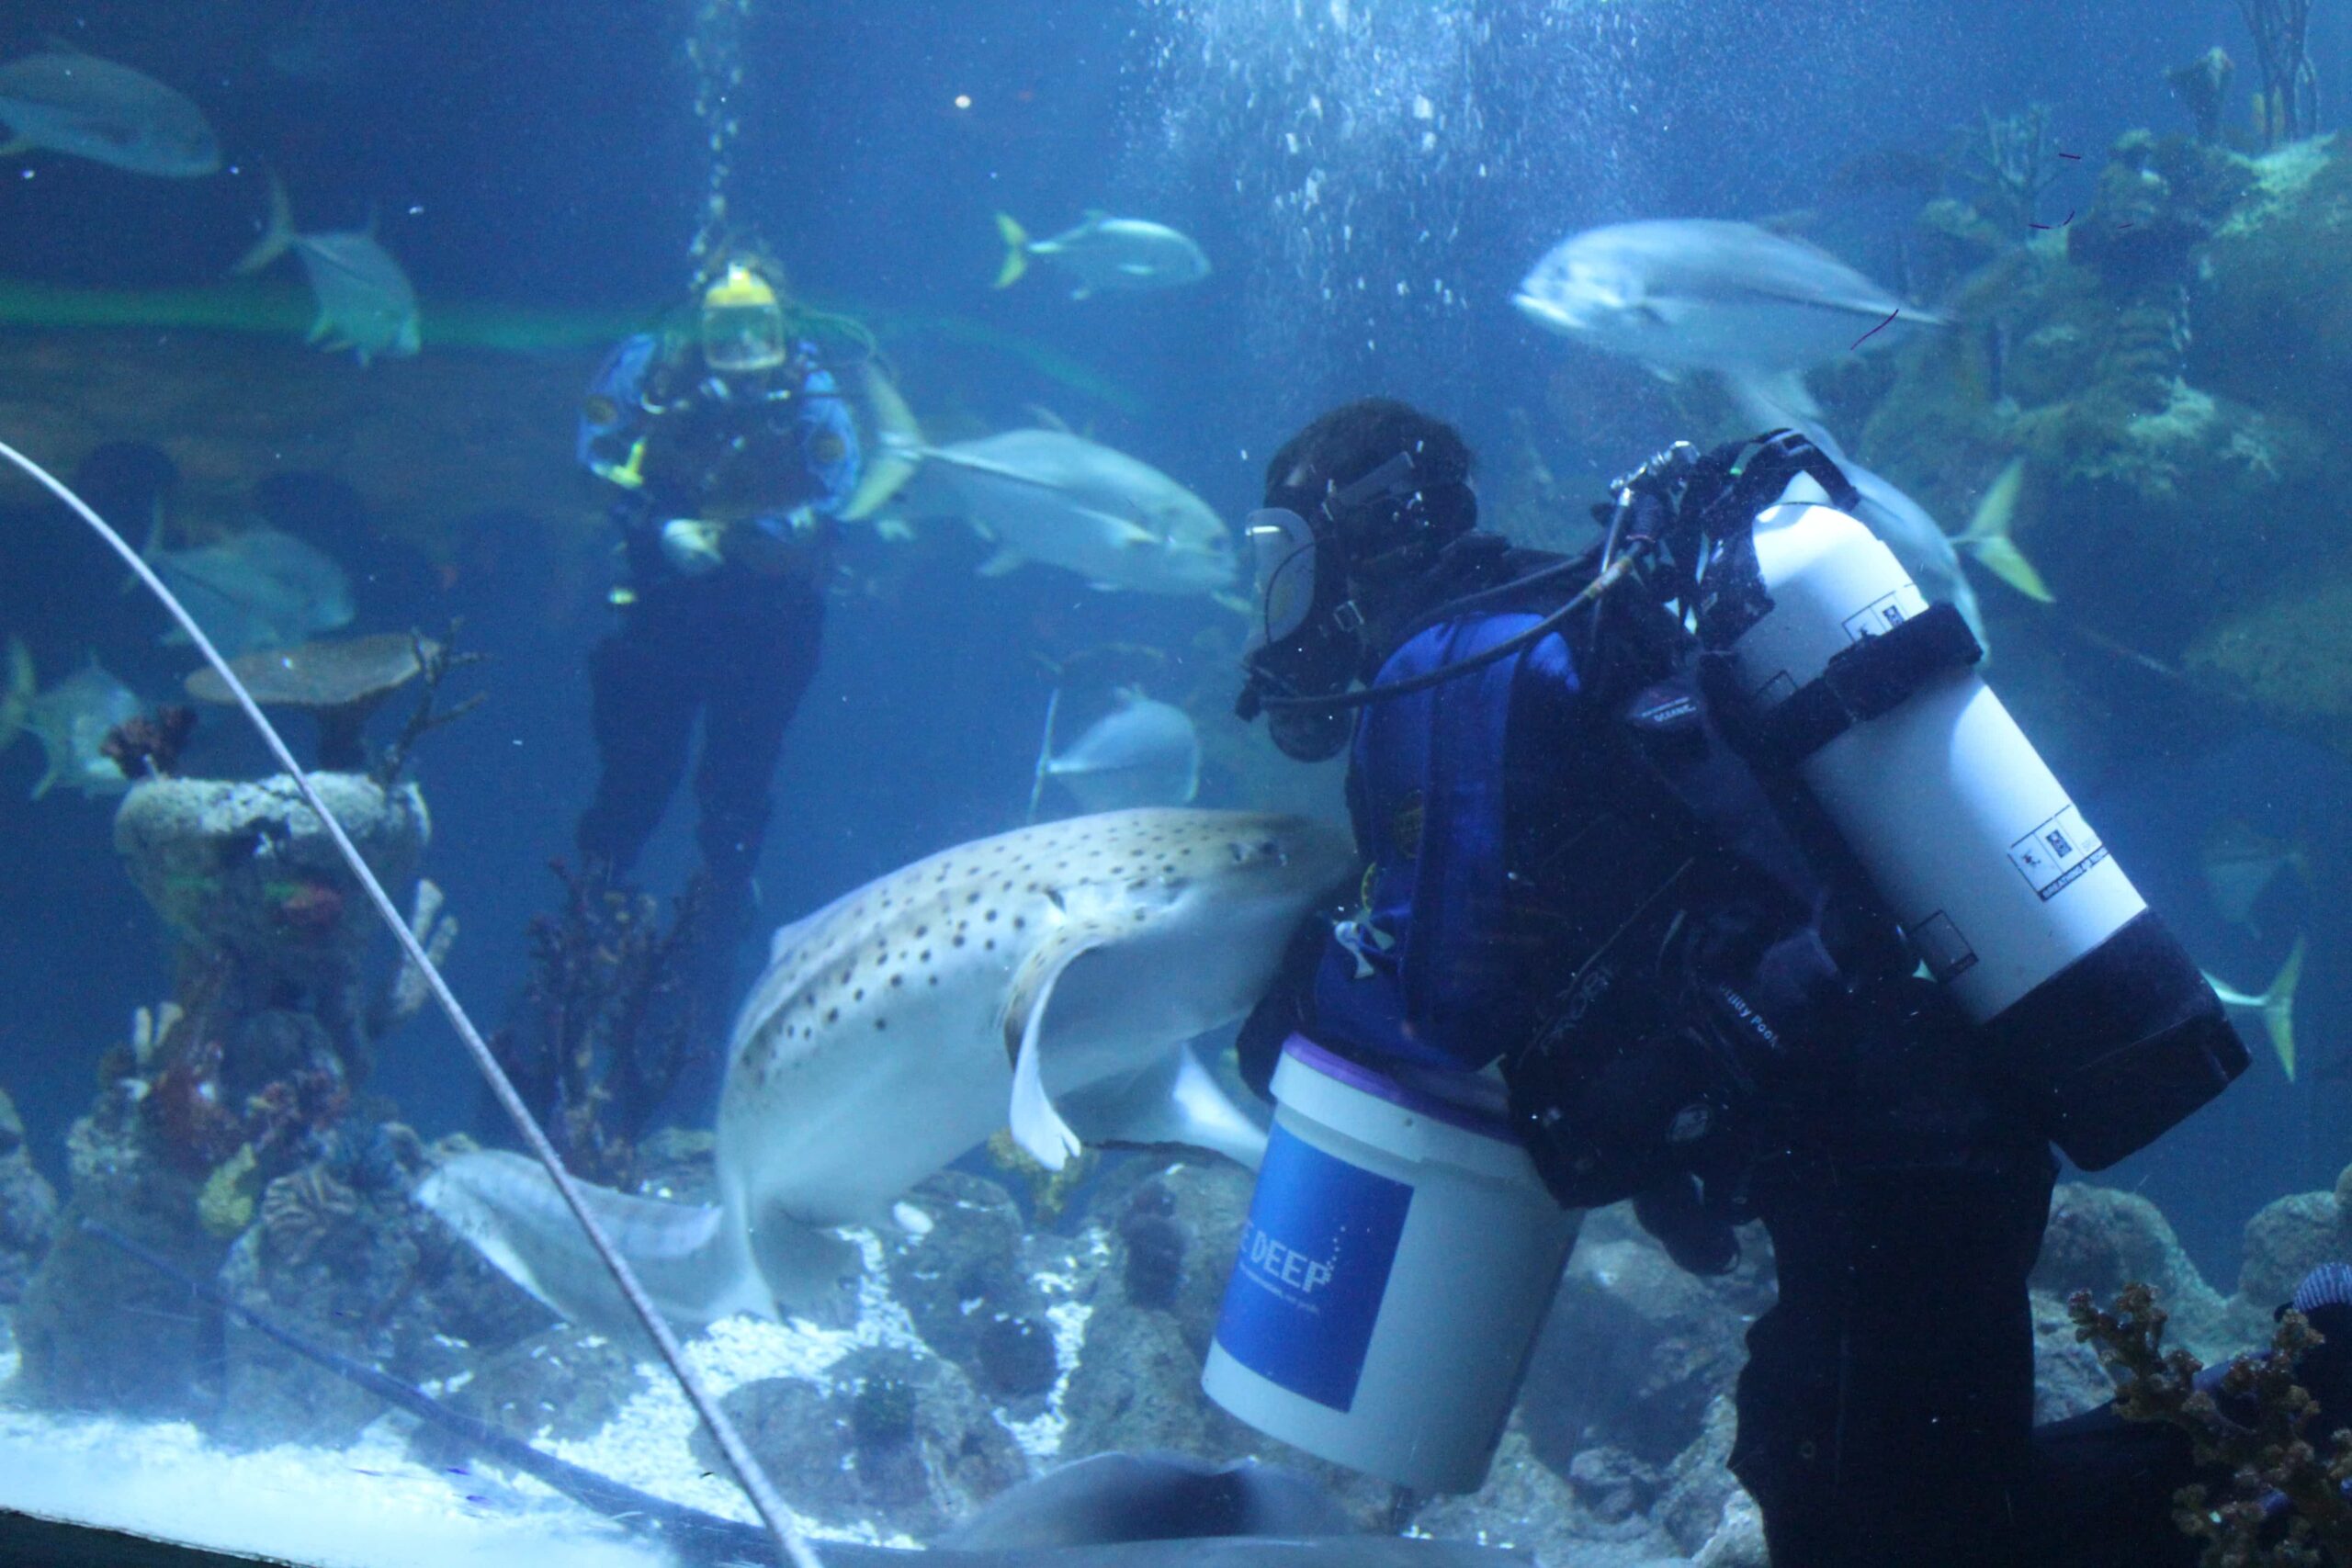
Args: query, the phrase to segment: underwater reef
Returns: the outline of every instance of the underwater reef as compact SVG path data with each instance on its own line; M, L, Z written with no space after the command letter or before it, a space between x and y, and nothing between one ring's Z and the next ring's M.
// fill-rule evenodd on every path
M2056 614L2109 646L2177 671L2198 691L2352 750L2352 567L2338 547L2340 511L2327 465L2352 433L2352 163L2337 136L2292 141L2254 154L2206 139L2135 130L2117 140L2087 186L2040 197L2041 223L1998 222L1999 203L1943 197L1918 220L1923 254L1946 259L1958 276L1940 303L1956 323L1837 373L1831 400L1864 425L1858 454L1942 517L1964 519L2004 463L2024 455L2029 477L2013 535L2056 593Z
M1031 1170L955 1168L917 1187L908 1224L859 1239L866 1266L855 1303L829 1322L723 1320L687 1348L808 1528L846 1539L917 1543L1058 1461L1106 1450L1164 1450L1220 1461L1254 1455L1310 1475L1362 1524L1528 1548L1545 1564L1731 1568L1765 1562L1756 1510L1726 1470L1745 1329L1772 1299L1770 1244L1749 1226L1737 1269L1713 1280L1683 1273L1621 1205L1589 1216L1487 1484L1473 1495L1395 1498L1385 1485L1288 1450L1235 1421L1200 1393L1199 1374L1250 1199L1250 1174L1223 1163L1137 1153L1093 1159L1074 1189L1042 1192ZM249 1308L317 1342L393 1373L571 1461L696 1506L741 1515L740 1499L649 1346L558 1323L408 1198L418 1179L466 1141L430 1147L399 1122L350 1112L303 1142L303 1158L209 1200L218 1225L198 1223L214 1179L175 1161L126 1077L109 1084L74 1133L66 1221L13 1315L23 1365L0 1398L52 1410L105 1408L191 1420L231 1452L292 1441L334 1450L391 1421L415 1463L492 1485L500 1468L250 1331L229 1325L176 1283L69 1227L78 1214L102 1214ZM2041 1419L2060 1418L2109 1400L2118 1383L2068 1304L2150 1290L2169 1312L2166 1342L2210 1362L2269 1341L2272 1310L2312 1263L2352 1256L2352 1172L2337 1190L2282 1197L2248 1221L2236 1289L2227 1294L2201 1278L2157 1208L2140 1195L2078 1182L2059 1187L2033 1287ZM711 1183L708 1134L661 1132L636 1145L639 1191L694 1200Z

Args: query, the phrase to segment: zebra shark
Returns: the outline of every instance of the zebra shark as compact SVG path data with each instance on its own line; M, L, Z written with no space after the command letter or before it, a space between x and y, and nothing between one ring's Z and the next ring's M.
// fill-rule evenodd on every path
M689 1327L742 1312L770 1317L822 1307L857 1269L857 1251L835 1228L885 1222L906 1190L1007 1125L1025 1150L1057 1170L1086 1142L1186 1143L1255 1165L1265 1135L1184 1047L1193 1037L1243 1017L1269 985L1292 931L1352 872L1355 852L1344 830L1303 818L1168 807L1117 811L1041 824L948 849L870 883L775 933L769 961L735 1021L716 1134L717 1205L696 1207L589 1188L590 1200L667 1317ZM446 1162L421 1184L417 1197L510 1278L569 1319L603 1327L622 1321L620 1299L543 1171L520 1155L478 1150Z

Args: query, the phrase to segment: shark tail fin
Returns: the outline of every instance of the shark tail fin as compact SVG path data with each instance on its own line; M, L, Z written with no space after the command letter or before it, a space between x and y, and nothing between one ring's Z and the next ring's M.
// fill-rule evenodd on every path
M5 751L24 729L37 689L37 675L30 651L21 637L12 636L8 640L6 685L0 693L0 751Z
M1035 823L1045 783L1050 773L1053 757L1054 729L1062 688L1057 685L1050 695L1037 760L1033 774L1033 784L1023 825Z
M1970 551L1992 573L2026 596L2042 604L2054 603L2054 597L2039 572L2012 540L2010 533L2025 472L2025 459L2019 456L2004 468L1982 498L1965 532L1954 542L1958 547Z
M924 447L921 428L903 397L878 367L868 362L861 367L867 401L876 426L878 438L856 491L842 514L848 521L865 521L880 511L907 483L922 462Z
M232 267L232 273L241 276L255 273L271 265L292 245L296 237L289 199L281 178L274 171L270 176L271 209L267 226L262 237Z
M630 1335L635 1320L554 1185L532 1159L505 1151L475 1151L448 1160L421 1183L415 1196L509 1279L572 1323L616 1335ZM637 1270L662 1315L681 1326L697 1326L742 1311L773 1317L775 1309L738 1238L738 1230L722 1209L662 1202L581 1184L587 1203Z
M1007 254L992 287L1001 289L1010 287L1023 276L1027 269L1029 237L1023 226L1008 214L998 212L995 219L999 233L1007 247Z

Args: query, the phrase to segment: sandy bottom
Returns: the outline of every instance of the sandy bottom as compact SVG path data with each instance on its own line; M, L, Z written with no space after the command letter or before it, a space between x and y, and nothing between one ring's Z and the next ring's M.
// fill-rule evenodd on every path
M11 1409L5 1403L18 1358L0 1334L0 1507L151 1535L195 1546L333 1567L526 1568L543 1558L569 1568L655 1568L670 1559L531 1478L419 1465L406 1455L413 1417L388 1413L347 1450L323 1450L295 1444L243 1454L213 1450L195 1426ZM534 1437L545 1452L669 1499L742 1521L755 1517L732 1482L711 1473L688 1447L696 1419L665 1368L646 1366L646 1384L598 1434L579 1442ZM922 1347L902 1309L886 1294L878 1247L868 1235L866 1284L854 1329L728 1319L687 1345L690 1360L716 1395L756 1379L787 1377L827 1385L832 1363L862 1346ZM1085 1308L1066 1299L1051 1309L1065 1386L1084 1336ZM1059 1386L1046 1415L1024 1423L998 1416L1040 1461L1059 1445ZM866 1526L831 1528L798 1519L807 1536L903 1547L921 1543ZM788 1503L791 1478L776 1477Z

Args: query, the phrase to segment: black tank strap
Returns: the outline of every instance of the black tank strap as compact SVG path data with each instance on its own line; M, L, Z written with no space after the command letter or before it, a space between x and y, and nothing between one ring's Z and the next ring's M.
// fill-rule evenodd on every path
M1821 675L1776 705L1744 736L1757 760L1769 767L1792 768L1859 722L1881 716L1945 671L1975 664L1984 651L1955 607L1940 603L1883 633L1863 637L1831 658Z

